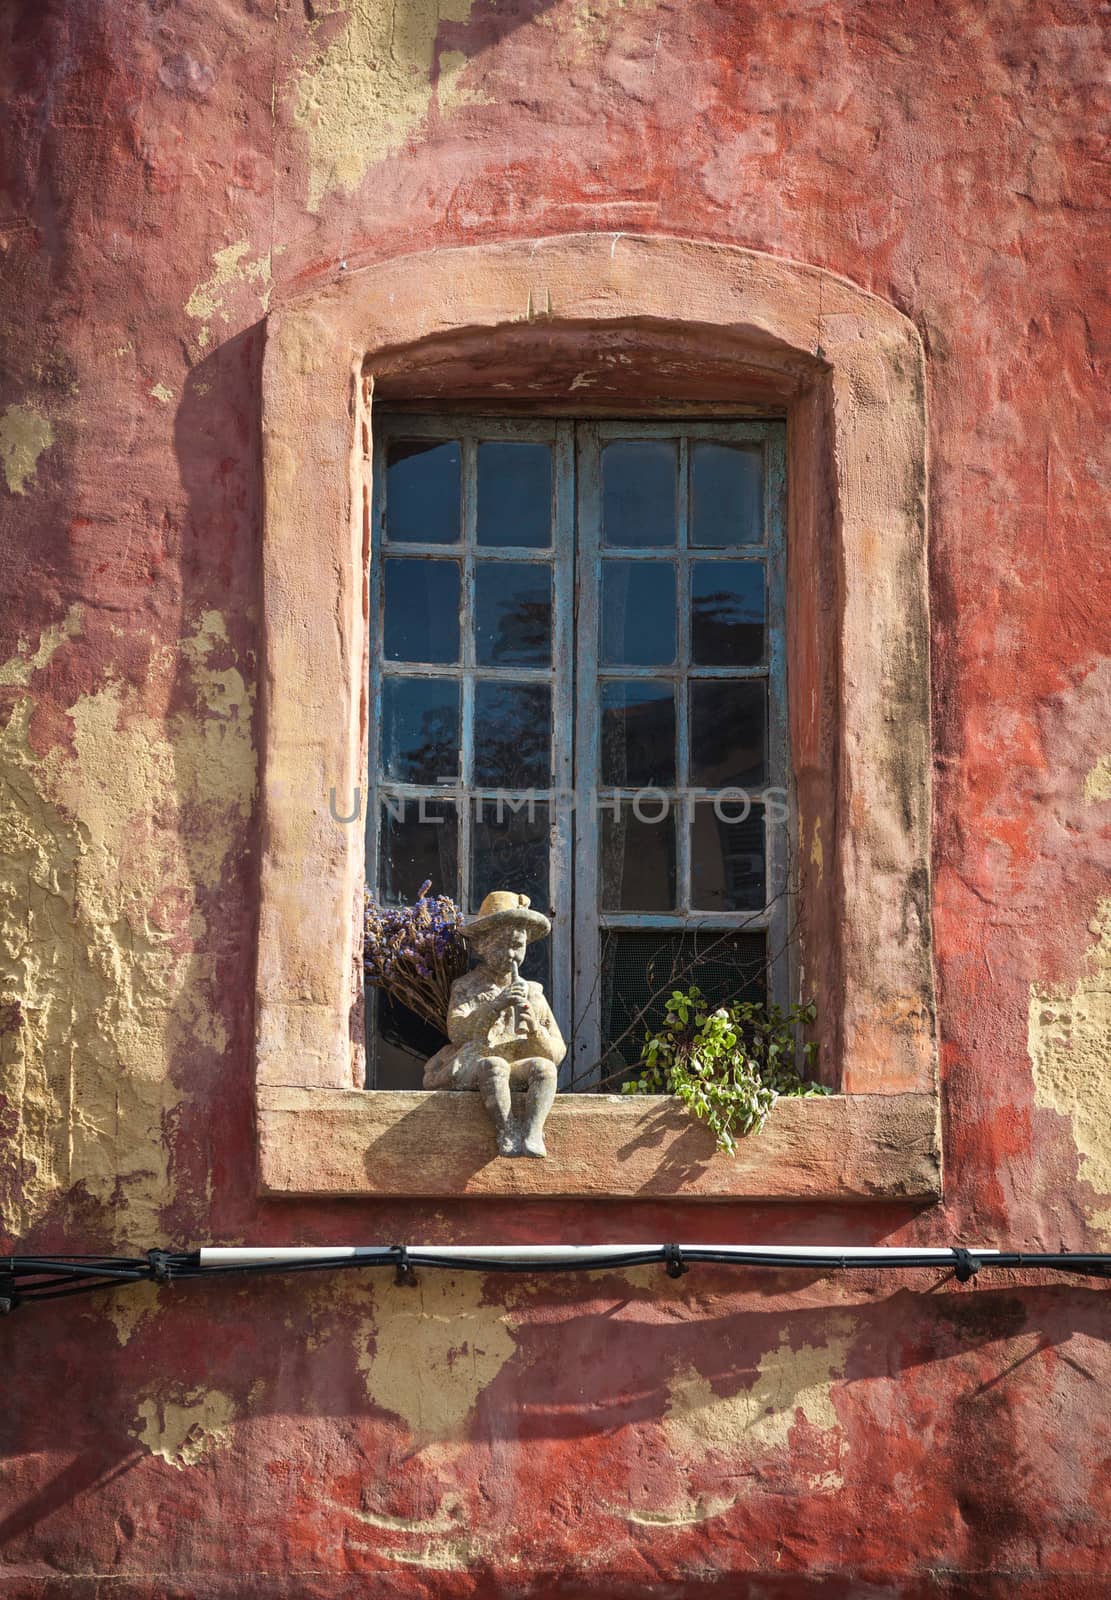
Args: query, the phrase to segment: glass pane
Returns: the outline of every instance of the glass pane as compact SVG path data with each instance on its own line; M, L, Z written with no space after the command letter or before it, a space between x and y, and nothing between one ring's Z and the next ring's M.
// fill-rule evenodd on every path
M480 680L476 685L475 700L473 780L475 786L511 789L548 788L551 783L551 692L547 684L506 684Z
M371 1023L368 1042L368 1063L371 1079L370 1086L376 1089L400 1091L422 1089L424 1063L445 1044L445 1036L403 1005L390 999L382 991L367 990L367 1002Z
M763 909L765 902L765 836L763 806L753 806L747 817L742 817L744 802L722 801L717 815L714 802L696 802L691 837L691 905L696 910L725 912Z
M414 903L423 882L431 880L433 894L458 895L458 831L455 802L438 795L431 795L423 799L391 797L382 801L380 810L378 883L381 902L393 904Z
M549 665L551 661L552 608L551 589L551 570L548 564L501 561L479 563L476 572L475 621L475 643L476 659L479 665L505 665L512 664Z
M382 744L382 771L386 777L398 781L432 786L442 779L456 779L459 774L460 742L460 690L457 682L441 679L413 679L388 677L383 681Z
M480 442L477 455L477 541L480 545L548 548L551 542L552 496L551 447L540 442Z
M448 664L459 661L459 639L460 567L457 561L414 559L388 559L385 564L384 652L387 660Z
M676 721L673 685L656 680L604 680L601 685L601 780L603 784L629 788L646 786L671 787L676 781Z
M660 665L673 663L676 652L676 578L674 566L668 561L641 561L610 560L603 563L601 660L605 664L630 665Z
M672 546L676 543L677 447L673 441L619 441L604 445L602 453L603 505L602 514L602 542L609 546L632 547L653 547Z
M764 658L765 568L763 561L697 561L691 564L691 659L696 665L719 666L747 666L760 664Z
M619 807L604 806L601 813L601 904L603 911L624 910L642 912L674 910L676 903L676 859L674 802L653 795L640 802L622 802Z
M691 498L690 541L691 545L718 546L763 542L763 457L760 448L696 440L691 449Z
M516 891L528 895L534 907L546 912L550 906L549 873L550 840L547 803L501 797L494 799L476 797L472 802L473 831L472 836L471 910L476 911L487 893L499 889Z
M739 681L694 680L690 685L690 784L697 788L758 785L765 783L766 709L766 685L763 680Z
M429 542L449 544L458 543L460 535L460 447L457 441L393 440L387 447L386 492L386 537L393 542Z
M714 1006L737 1000L763 1000L765 995L765 937L762 932L686 933L631 932L607 930L602 934L601 1023L603 1053L602 1080L609 1074L620 1076L639 1060L646 1030L657 1031L665 1013L667 998L675 987L686 989L695 983Z

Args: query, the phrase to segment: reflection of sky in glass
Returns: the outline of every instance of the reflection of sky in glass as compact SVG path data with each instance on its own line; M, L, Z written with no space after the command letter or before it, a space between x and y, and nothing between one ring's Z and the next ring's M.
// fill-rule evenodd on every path
M602 454L603 503L602 513L603 543L612 547L658 547L675 545L677 483L677 448L672 441L616 441L605 445Z
M382 764L385 776L396 781L435 785L441 778L458 776L460 737L460 689L457 683L438 679L428 680L387 677L383 682Z
M543 443L490 441L479 444L477 455L477 543L488 546L522 546L546 549L551 543L552 485L551 448Z
M706 441L695 441L691 448L691 514L690 541L692 545L715 546L763 542L763 459L761 449Z
M698 665L731 666L757 665L763 660L765 599L764 564L758 561L702 561L691 564L691 643L692 661Z
M640 561L606 560L603 565L601 660L604 664L645 665L669 664L674 661L676 648L676 578L674 566L668 561Z
M764 681L709 681L690 682L690 782L693 787L706 788L764 783L765 779L766 690Z
M459 658L459 632L460 568L456 561L418 559L388 559L385 564L385 597L384 652L388 660L444 664L457 662Z
M386 477L386 535L392 542L414 542L457 543L460 535L460 447L456 441L396 440L388 445Z
M474 748L474 784L478 786L512 789L547 788L551 781L551 693L548 684L512 685L479 680L475 689Z
M676 775L674 689L670 683L648 680L603 680L601 687L602 729L602 784L626 787L654 786L666 787L674 784Z
M499 561L478 563L475 581L475 651L478 665L503 665L508 664L549 665L551 660L551 625L552 621L551 570L548 564Z

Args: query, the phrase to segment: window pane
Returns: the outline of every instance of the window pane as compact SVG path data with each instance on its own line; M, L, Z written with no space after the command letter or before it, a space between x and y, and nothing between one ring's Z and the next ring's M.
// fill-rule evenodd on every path
M433 786L442 779L456 779L459 774L460 742L460 690L457 682L441 679L414 679L387 677L383 683L382 748L382 769L384 776L397 781Z
M386 537L393 542L421 541L450 544L458 543L460 535L460 448L457 441L393 440L387 448L386 495Z
M672 546L676 543L677 447L672 441L617 441L604 446L602 454L603 499L602 522L602 542L609 546L632 547Z
M476 685L475 698L473 781L476 786L511 789L548 788L551 783L551 691L547 684L506 684L480 680Z
M552 492L551 448L546 443L498 442L479 443L477 459L477 540L480 545L548 548L551 542Z
M392 797L381 802L378 882L380 899L386 904L412 904L425 880L431 880L432 893L458 897L458 832L455 802L434 793L423 800Z
M611 560L603 563L601 660L604 664L627 665L664 665L674 662L676 651L676 576L674 566L668 561L637 561Z
M601 685L601 780L603 784L631 788L646 786L671 787L676 782L676 721L673 685L659 680L604 680Z
M696 802L691 837L691 905L696 910L725 912L763 909L765 902L765 865L764 816L762 806L752 806L748 816L739 821L744 810L743 802L723 801L719 807L721 815L716 814L714 802Z
M690 683L690 783L697 788L755 785L765 783L766 707L766 685L763 680L743 681L695 680Z
M386 659L435 664L456 663L459 659L459 635L460 567L456 561L412 559L388 559L385 564L385 599L384 648Z
M428 1023L400 1003L391 1000L381 991L367 990L367 1000L372 1016L371 1056L374 1089L401 1091L422 1089L424 1063L444 1045L444 1036Z
M760 448L697 440L691 449L691 516L690 541L692 545L717 546L763 542L763 458Z
M624 1076L624 1068L638 1062L646 1030L657 1031L665 1015L667 998L675 987L686 989L695 983L714 1006L738 1000L762 1000L765 995L765 935L757 932L667 933L609 931L603 932L601 988L603 1080L609 1072Z
M696 665L719 666L747 666L760 664L764 657L765 569L763 561L697 561L692 564L691 583L691 659Z
M479 563L476 571L475 632L476 659L479 665L505 665L512 664L549 665L551 661L552 606L551 591L551 568L548 564L500 561Z
M550 841L547 803L501 797L496 800L477 798L472 801L473 828L472 837L471 910L476 912L484 896L494 890L514 890L528 895L534 907L546 912L550 905L549 876Z
M676 903L676 860L674 803L653 795L637 803L642 816L637 816L632 802L621 802L619 807L604 806L601 813L601 909L645 912L674 910Z

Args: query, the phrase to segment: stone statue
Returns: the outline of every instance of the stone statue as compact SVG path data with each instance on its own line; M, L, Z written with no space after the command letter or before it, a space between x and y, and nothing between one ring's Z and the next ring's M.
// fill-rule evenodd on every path
M494 1127L499 1155L545 1157L543 1128L557 1089L557 1069L566 1054L565 1044L539 982L522 980L517 973L528 944L551 934L549 918L532 909L526 895L497 890L484 898L477 917L464 928L465 939L480 964L452 984L447 1021L448 1044L426 1063L423 1082L426 1089L477 1090ZM520 1126L514 1114L511 1090L526 1089L523 1122Z

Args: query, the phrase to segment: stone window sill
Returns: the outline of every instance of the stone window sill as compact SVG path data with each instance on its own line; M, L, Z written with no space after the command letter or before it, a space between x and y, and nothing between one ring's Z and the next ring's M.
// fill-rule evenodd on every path
M807 1202L934 1201L941 1196L941 1166L936 1097L930 1093L862 1094L780 1102L760 1136L741 1141L735 1158L717 1153L712 1137L669 1097L558 1095L547 1124L548 1160L497 1158L488 1121L476 1096L445 1093L369 1093L361 1090L260 1086L258 1107L261 1191L269 1196L559 1198L676 1197Z

